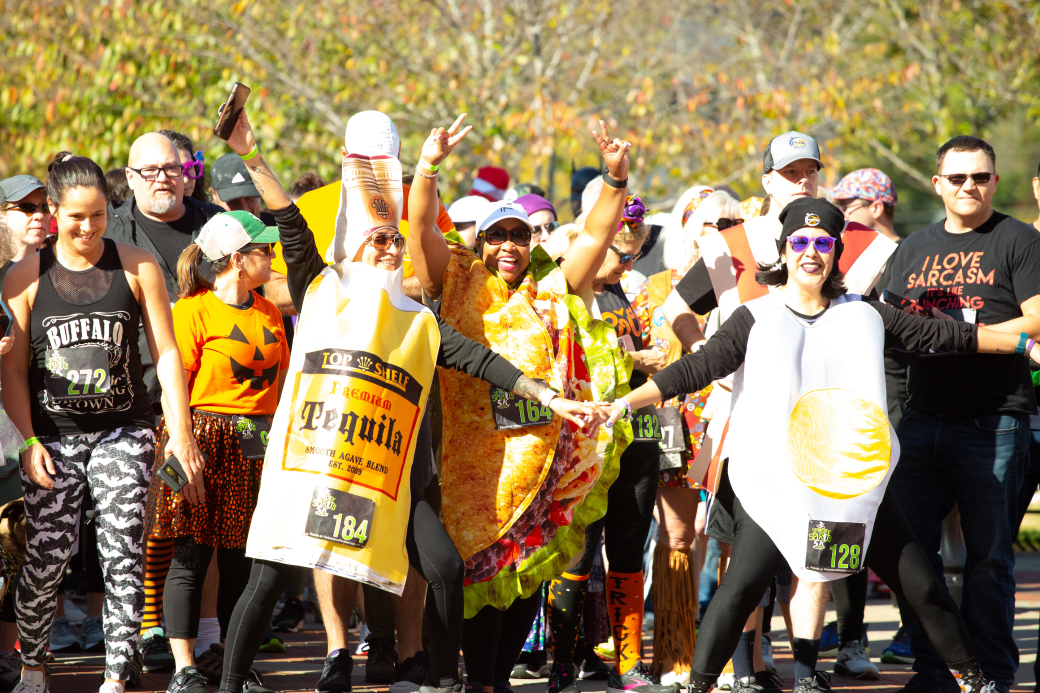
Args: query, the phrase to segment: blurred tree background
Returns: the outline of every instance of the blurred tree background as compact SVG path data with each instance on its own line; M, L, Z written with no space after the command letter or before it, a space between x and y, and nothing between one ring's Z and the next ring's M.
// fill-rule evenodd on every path
M0 0L0 176L29 171L42 176L49 158L62 148L90 156L106 168L125 165L129 147L140 134L165 127L188 133L211 162L228 148L211 133L217 109L236 80L253 88L248 108L266 156L287 183L308 169L335 179L345 121L357 110L378 109L392 115L402 136L404 166L412 164L428 131L465 111L475 129L442 175L442 194L448 201L468 192L474 169L487 164L504 166L514 182L537 182L565 209L571 166L597 165L597 150L586 130L600 116L634 145L631 188L665 211L685 188L696 183L728 183L743 195L760 194L761 150L773 135L794 128L814 135L824 147L827 185L859 166L876 166L892 175L900 193L897 223L905 234L942 213L930 184L936 147L951 136L971 133L990 139L998 154L997 206L1029 222L1037 215L1030 184L1040 160L1040 9L1036 2L951 0L748 0L739 3L696 0L446 0L245 0L217 3L206 0Z

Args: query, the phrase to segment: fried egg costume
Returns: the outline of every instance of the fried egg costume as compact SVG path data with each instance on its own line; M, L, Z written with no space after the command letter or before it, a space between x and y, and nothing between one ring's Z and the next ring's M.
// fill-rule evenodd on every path
M863 567L876 513L899 456L898 442L887 416L883 360L884 328L880 315L852 294L833 300L828 310L810 325L787 308L779 292L745 303L756 321L751 330L744 364L735 374L728 448L730 481L746 512L767 532L799 578L816 582L838 579Z
M402 215L401 165L396 157L349 154L344 160L341 199L330 257L331 262L309 285L298 324L284 391L275 415L266 454L259 497L246 548L247 556L307 567L315 567L401 595L408 569L405 541L410 509L410 476L419 430L436 367L441 336L432 311L406 297L402 291L402 270L388 271L352 261L365 239L374 232L396 232Z

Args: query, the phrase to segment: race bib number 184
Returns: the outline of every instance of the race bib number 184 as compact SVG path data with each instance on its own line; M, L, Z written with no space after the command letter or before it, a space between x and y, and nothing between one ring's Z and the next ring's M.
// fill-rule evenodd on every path
M370 534L375 505L372 500L327 487L317 486L314 491L305 529L305 535L360 549L367 544Z

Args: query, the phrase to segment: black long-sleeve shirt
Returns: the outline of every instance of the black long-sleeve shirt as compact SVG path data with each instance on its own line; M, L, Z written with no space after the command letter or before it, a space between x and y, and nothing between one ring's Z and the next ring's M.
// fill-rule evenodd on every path
M661 371L651 379L658 387L664 400L683 394L698 391L713 381L731 375L744 363L748 341L755 318L747 306L741 305L698 352L687 355ZM928 352L952 353L977 351L977 327L969 323L941 320L909 315L891 306L874 300L864 299L863 303L877 311L882 318L885 331L884 349L911 353Z
M308 288L315 278L326 268L326 264L318 252L313 235L295 203L274 213L279 230L281 246L288 273L288 287L291 299L298 312L302 311L303 302ZM441 337L437 365L460 371L485 381L508 392L512 390L522 372L502 356L458 332L436 315Z

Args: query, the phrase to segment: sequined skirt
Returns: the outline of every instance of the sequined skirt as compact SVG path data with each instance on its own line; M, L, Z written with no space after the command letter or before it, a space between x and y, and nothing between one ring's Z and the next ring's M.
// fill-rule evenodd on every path
M264 460L245 460L242 455L231 416L192 409L193 432L200 449L209 456L203 472L206 500L198 505L192 505L175 493L154 472L165 459L165 450L169 437L164 418L160 425L156 448L156 461L149 490L146 517L146 532L151 536L162 538L193 537L197 543L216 548L244 548L257 500Z

